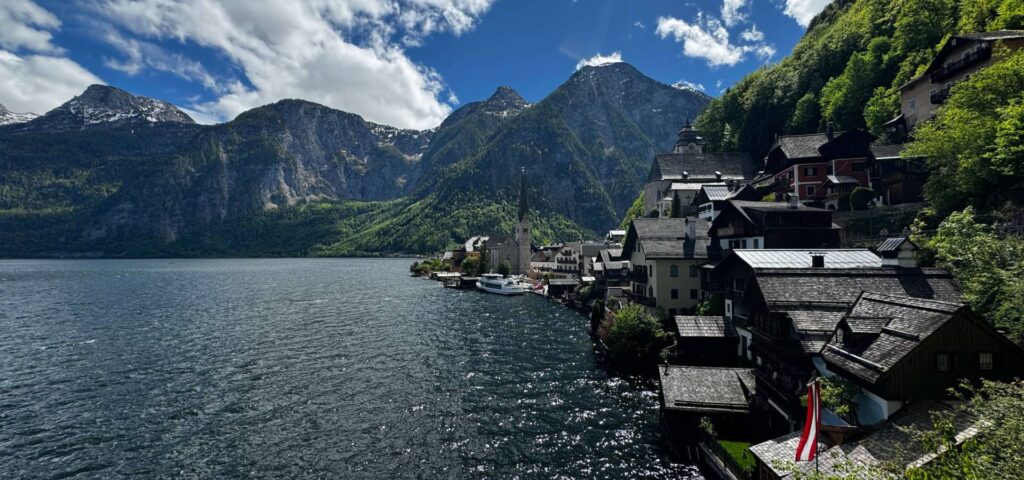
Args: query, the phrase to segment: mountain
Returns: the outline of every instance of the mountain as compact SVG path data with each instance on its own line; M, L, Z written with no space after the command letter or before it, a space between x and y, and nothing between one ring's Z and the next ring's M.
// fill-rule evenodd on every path
M581 69L545 99L531 106L509 87L499 87L489 99L463 105L435 129L426 131L402 130L366 121L359 116L301 100L285 100L245 112L229 123L211 126L197 125L176 107L110 87L94 86L69 102L28 123L0 127L0 256L103 255L340 255L433 252L474 233L509 231L519 169L528 171L537 241L572 238L614 226L640 186L655 151L669 149L680 124L699 113L710 98L651 80L626 63Z
M37 117L37 115L33 113L17 113L9 111L4 105L0 104L0 126L8 125L27 122Z
M161 123L174 123L191 124L195 123L189 116L172 104L154 99L136 96L117 88L103 85L91 85L83 93L42 116L20 126L17 131L55 132L99 127L106 128L126 126L151 125Z

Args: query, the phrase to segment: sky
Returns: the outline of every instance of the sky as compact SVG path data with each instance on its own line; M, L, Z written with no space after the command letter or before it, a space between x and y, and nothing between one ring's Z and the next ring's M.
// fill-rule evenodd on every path
M112 85L136 94L171 101L202 124L229 121L245 110L287 98L300 98L358 114L371 121L401 128L431 129L463 103L486 99L498 86L509 85L531 103L541 100L582 66L621 61L666 84L688 85L715 97L751 71L784 58L803 34L809 21L830 2L823 0L131 0L0 0L0 102L13 112L45 113L96 83Z

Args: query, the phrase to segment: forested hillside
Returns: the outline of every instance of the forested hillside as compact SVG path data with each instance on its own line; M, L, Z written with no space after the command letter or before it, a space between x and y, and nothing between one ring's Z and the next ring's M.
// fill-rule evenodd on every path
M1024 28L1024 0L837 0L816 18L791 55L780 62L754 72L711 103L696 123L713 149L739 149L762 155L777 134L823 131L826 122L834 122L839 129L866 127L885 141L887 133L880 126L899 113L898 88L926 68L941 45L953 34ZM1018 52L953 87L951 95L933 120L917 126L904 154L925 157L930 170L925 192L927 203L914 224L914 241L925 250L925 260L950 269L960 281L967 301L994 324L1009 331L1014 340L1024 343L1024 52Z

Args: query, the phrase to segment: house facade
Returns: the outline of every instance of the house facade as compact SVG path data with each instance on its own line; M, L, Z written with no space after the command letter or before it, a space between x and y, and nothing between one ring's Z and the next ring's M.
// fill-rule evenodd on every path
M760 184L771 188L778 195L796 195L800 201L833 209L842 208L844 199L857 187L871 188L870 170L874 159L870 145L877 138L863 130L851 130L843 132L834 132L830 123L825 133L778 136L764 159L766 172L772 172Z
M955 84L968 78L973 74L999 60L999 50L996 46L1005 46L1010 53L1024 47L1024 31L999 31L956 35L949 38L923 73L900 87L901 115L886 124L896 129L909 132L919 123L933 118L937 109L949 98L950 90Z
M705 142L688 121L680 131L672 152L656 154L644 187L644 214L648 216L655 210L663 218L670 207L675 196L679 195L681 205L690 206L701 185L708 184L725 185L727 181L745 183L755 177L757 169L754 162L748 153L732 152L704 152Z
M727 200L722 203L720 211L710 225L709 234L716 248L722 251L733 249L821 248L837 247L839 243L839 229L832 224L832 211L824 209L808 207L798 203L795 198L788 202L755 202L740 200Z
M708 247L711 239L705 234L708 222L695 218L637 218L631 223L623 247L622 256L629 261L631 270L630 287L625 293L629 299L652 309L660 309L670 317L692 309L701 301L701 282L700 267L708 261Z

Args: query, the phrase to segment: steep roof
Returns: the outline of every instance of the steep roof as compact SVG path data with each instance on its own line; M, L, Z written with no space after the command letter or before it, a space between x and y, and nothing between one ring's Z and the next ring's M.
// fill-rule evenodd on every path
M644 253L647 258L706 258L710 239L707 235L709 224L705 219L692 218L639 218L633 220L623 246L623 252L631 252L638 241ZM694 222L697 238L693 239L686 238L685 231L687 222Z
M963 308L964 304L864 292L850 310L851 322L861 331L873 336L870 341L846 344L835 339L829 342L822 354L825 360L870 383L874 383L878 378L894 366L929 336L951 319ZM878 327L885 318L889 319L883 326ZM879 333L874 334L876 327Z
M720 185L703 185L703 189L709 201L719 201L726 200L731 193L728 186Z
M735 249L730 252L753 269L774 268L811 268L813 255L823 255L825 260L823 268L836 269L882 267L882 260L868 249Z
M736 337L737 333L734 327L731 319L726 318L719 316L675 316L674 319L678 333L681 338L719 338Z
M666 409L699 412L731 412L742 413L748 411L751 400L756 393L756 385L753 369L709 367L675 366L664 365L659 368L660 382Z
M717 178L715 173L720 171L722 179L730 178L737 179L751 179L757 172L756 164L748 153L731 152L711 153L692 151L687 151L683 153L665 153L656 155L646 182L672 179L676 180L683 179L683 172L687 172L689 178Z
M756 283L765 301L770 305L830 303L852 305L863 292L882 292L915 298L957 302L961 301L961 294L951 274L945 270L929 268L914 268L882 267L869 268L829 269L825 268L777 269L759 269L756 276Z
M880 425L870 430L860 437L834 446L828 442L828 435L819 437L817 462L793 463L794 454L802 432L797 431L750 447L750 451L768 468L781 478L791 478L796 470L809 473L816 469L824 475L834 474L845 477L856 467L868 469L894 463L910 468L923 466L935 458L936 454L921 444L916 432L934 430L933 415L940 411L952 411L955 431L955 443L959 444L975 436L980 432L982 420L956 409L954 403L929 400L920 400L909 404ZM879 472L865 471L865 477Z
M790 135L779 136L770 149L779 148L786 157L791 158L815 158L821 155L819 148L830 140L826 133L810 133L812 134ZM833 138L839 134L835 133Z
M895 144L893 145L871 145L871 150L876 159L884 159L901 158L903 149L905 148L905 144Z

